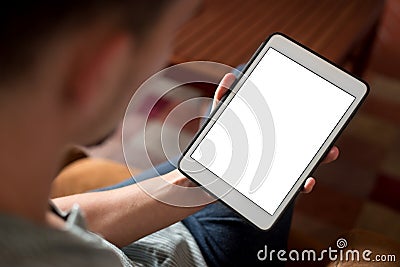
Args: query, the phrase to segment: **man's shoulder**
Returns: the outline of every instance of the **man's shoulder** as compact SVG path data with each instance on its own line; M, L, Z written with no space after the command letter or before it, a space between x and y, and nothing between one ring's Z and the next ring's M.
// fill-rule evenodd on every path
M122 264L112 251L96 246L72 234L68 231L53 229L48 227L36 225L22 219L5 215L0 215L0 266L117 266Z

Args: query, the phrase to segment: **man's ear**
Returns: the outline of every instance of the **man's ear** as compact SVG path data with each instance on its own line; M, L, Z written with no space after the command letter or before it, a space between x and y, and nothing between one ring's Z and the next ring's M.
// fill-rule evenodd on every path
M72 61L71 72L70 78L64 92L65 99L70 106L71 104L81 112L97 110L95 106L99 104L103 101L107 101L111 93L121 85L121 79L126 76L133 54L134 43L132 37L124 34L116 34L103 39L98 42L92 42L93 46L85 45L76 55L76 60Z

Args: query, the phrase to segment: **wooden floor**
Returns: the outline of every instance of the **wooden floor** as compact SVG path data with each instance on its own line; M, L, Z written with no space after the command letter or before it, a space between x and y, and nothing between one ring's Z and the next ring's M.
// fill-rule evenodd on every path
M199 8L198 13L181 31L178 36L172 63L177 63L189 61L205 60L219 62L232 66L236 66L246 62L266 37L275 32L282 32L311 48L339 65L343 65L347 61L353 59L354 54L359 48L368 50L373 38L374 31L382 10L384 1L378 0L307 0L282 0L278 1L270 0L205 0Z

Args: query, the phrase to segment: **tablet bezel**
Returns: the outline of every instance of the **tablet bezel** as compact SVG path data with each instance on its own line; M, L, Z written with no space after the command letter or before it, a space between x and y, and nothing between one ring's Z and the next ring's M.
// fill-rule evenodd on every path
M202 128L185 151L178 163L178 169L197 184L202 185L204 189L238 212L238 213L261 229L266 230L270 228L301 189L305 181L318 165L324 157L340 133L345 127L369 92L368 84L361 80L356 78L346 71L319 55L286 36L280 33L275 33L268 38L259 48L247 65L243 71L244 74L231 86L231 92L224 101L224 103L229 103L259 62L270 48L274 49L335 85L355 97L355 99L347 111L323 144L297 181L276 210L273 216L243 195L223 180L194 160L191 156L193 152L225 109L226 105L220 105L211 115L207 122Z

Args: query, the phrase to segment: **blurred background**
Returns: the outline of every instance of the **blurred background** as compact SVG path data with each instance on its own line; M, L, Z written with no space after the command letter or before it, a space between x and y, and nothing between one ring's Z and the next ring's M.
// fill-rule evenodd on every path
M205 0L188 24L178 33L174 53L170 60L171 65L188 61L203 60L220 62L234 67L246 62L265 38L272 33L281 32L297 40L337 64L367 81L372 88L366 102L337 142L341 154L337 162L319 167L315 174L318 180L313 194L299 196L293 219L290 243L291 248L326 248L342 233L355 228L367 229L400 242L400 0L279 0ZM157 88L150 90L139 106L127 115L132 122L126 130L129 148L138 152L133 164L135 168L144 169L150 166L141 163L141 153L148 153L154 163L165 161L160 142L160 134L165 118L181 101L200 96L212 96L216 85L195 84L177 88L174 93L159 100L147 119L142 113L157 95ZM93 156L108 158L124 162L121 144L121 131L119 131L102 146L89 150ZM177 117L176 126L169 124L164 134L170 135L173 141L178 134L184 145L188 143L198 129L198 121L193 121L182 128ZM187 112L197 116L204 114L208 103L199 103L188 108ZM193 69L189 71L196 74L223 76L220 72L211 70ZM146 134L148 139L146 151L139 151ZM165 84L175 83L174 77L166 77Z

